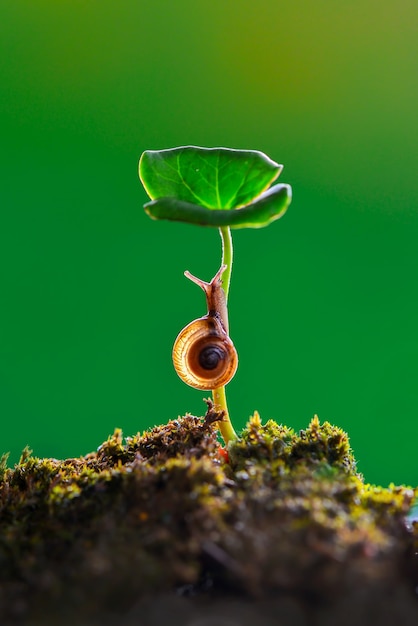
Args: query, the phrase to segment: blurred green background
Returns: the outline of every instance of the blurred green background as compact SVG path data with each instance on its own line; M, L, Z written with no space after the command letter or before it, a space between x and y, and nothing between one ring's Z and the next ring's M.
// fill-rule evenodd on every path
M234 424L240 429L254 410L297 429L306 427L313 414L347 429L361 470L369 482L418 484L417 441L418 387L418 194L417 175L418 48L416 0L334 2L330 0L204 0L89 0L2 0L0 23L1 154L0 219L0 452L10 450L13 463L26 443L40 456L76 456L94 449L118 426L128 435L188 412L204 414L203 394L181 384L171 365L171 345L182 326L205 312L204 294L182 276L185 268L208 281L220 265L220 241L216 231L152 221L142 211L146 196L136 174L141 151L188 144L260 149L285 166L279 181L293 184L294 200L285 217L264 230L235 231L235 260L230 298L231 333L240 355L240 369L227 390Z

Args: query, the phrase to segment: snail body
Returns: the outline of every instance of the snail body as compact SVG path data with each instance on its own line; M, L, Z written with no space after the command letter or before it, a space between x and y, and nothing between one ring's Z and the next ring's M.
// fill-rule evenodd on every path
M186 272L184 273L188 278L200 286L205 292L208 308L208 314L189 323L178 335L173 348L173 362L177 373L182 380L191 387L201 390L211 390L220 388L227 384L235 374L238 364L238 356L232 341L228 334L228 325L225 295L221 283L221 275L227 266L223 265L209 284Z

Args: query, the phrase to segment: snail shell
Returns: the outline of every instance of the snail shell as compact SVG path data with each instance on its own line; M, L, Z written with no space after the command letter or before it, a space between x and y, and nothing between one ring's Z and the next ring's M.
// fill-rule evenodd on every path
M177 373L182 380L191 387L201 390L211 390L219 388L227 384L235 374L238 364L238 357L234 346L226 330L228 326L226 312L225 295L221 286L220 277L227 266L222 266L210 283L202 281L187 272L186 276L203 288L206 295L209 311L207 315L191 322L180 332L174 344L173 351L173 362Z
M189 386L202 390L212 390L226 385L232 378L236 371L238 363L237 353L231 340L224 330L220 322L214 317L208 315L190 323L179 333L173 348L173 363L179 377Z

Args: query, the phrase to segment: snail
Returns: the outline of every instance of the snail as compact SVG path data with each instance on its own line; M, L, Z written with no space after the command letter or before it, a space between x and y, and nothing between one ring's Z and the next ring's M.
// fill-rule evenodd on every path
M222 288L221 277L227 266L223 264L212 280L208 283L194 276L189 272L185 272L185 276L198 285L204 290L206 296L208 311L206 315L191 322L180 332L175 341L172 355L175 369L180 378L191 387L201 390L213 390L224 386L231 380L237 370L238 358L236 350L228 334L228 323L225 293Z

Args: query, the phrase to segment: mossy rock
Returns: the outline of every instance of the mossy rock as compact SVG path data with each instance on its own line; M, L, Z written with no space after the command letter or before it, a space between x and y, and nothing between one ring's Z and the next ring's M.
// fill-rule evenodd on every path
M225 450L218 444L216 415L210 406L205 419L189 415L124 440L119 429L94 452L83 457L63 460L35 458L26 450L13 470L0 463L0 624L162 624L241 625L256 624L365 624L376 618L382 624L403 623L418 624L418 525L410 513L418 489L391 486L386 489L365 484L357 469L346 433L314 417L307 429L297 433L270 420L264 426L256 413L238 439Z

